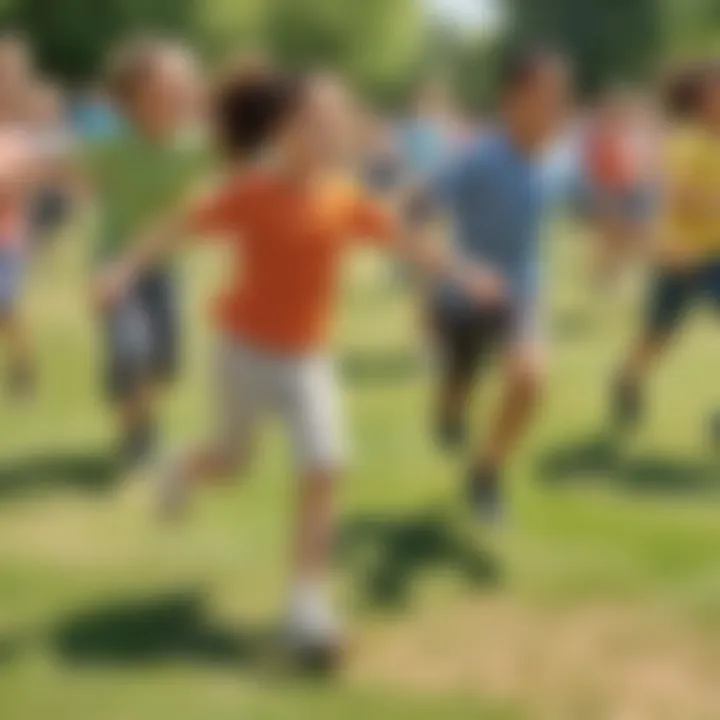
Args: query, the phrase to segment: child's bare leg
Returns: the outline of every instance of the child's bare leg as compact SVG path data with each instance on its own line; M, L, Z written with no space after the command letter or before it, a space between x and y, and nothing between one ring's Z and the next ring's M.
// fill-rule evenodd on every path
M7 351L11 390L20 392L31 388L34 372L34 363L27 329L20 316L13 311L0 317L0 334L4 339Z
M164 519L174 519L180 516L186 508L192 492L204 485L213 483L241 473L246 466L246 457L216 444L208 445L184 452L172 460L161 476L158 488L157 507L158 512Z

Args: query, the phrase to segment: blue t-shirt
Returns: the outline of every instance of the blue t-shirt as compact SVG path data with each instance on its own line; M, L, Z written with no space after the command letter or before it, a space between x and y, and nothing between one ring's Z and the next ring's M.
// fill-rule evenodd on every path
M554 152L532 159L522 154L505 132L496 131L475 142L462 157L455 160L435 181L435 192L452 219L454 249L459 257L488 264L501 274L508 284L516 302L525 303L534 301L540 289L540 241L548 214L566 194L571 177L573 164L566 154ZM470 302L457 287L447 285L440 288L440 299L458 307L470 307Z

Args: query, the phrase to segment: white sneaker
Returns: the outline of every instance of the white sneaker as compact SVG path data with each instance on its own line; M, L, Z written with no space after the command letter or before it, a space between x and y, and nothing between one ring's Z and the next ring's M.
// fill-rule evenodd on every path
M344 647L344 634L340 622L321 591L311 587L296 590L292 599L287 620L285 641L289 653L303 664L319 670L333 669L341 660Z

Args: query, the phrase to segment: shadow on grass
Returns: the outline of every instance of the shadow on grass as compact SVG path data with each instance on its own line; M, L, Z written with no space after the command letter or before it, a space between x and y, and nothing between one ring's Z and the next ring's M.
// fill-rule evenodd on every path
M148 664L169 660L189 661L198 664L233 666L243 666L255 663L268 645L269 634L259 629L239 630L214 624L207 614L201 594L189 591L147 598L127 600L89 610L65 621L55 630L51 639L52 646L64 661L74 665L97 664L111 665Z
M550 450L539 461L539 471L541 479L551 484L593 484L597 482L614 485L628 492L663 495L720 494L720 466L709 462L694 461L670 457L627 457L617 442L610 436L598 435L584 439L578 443Z
M351 382L375 382L380 381L391 382L408 379L415 376L422 370L423 362L421 357L415 351L408 349L400 348L392 352L385 350L360 350L347 351L341 358L339 366L342 377Z
M98 494L110 491L118 477L115 460L110 453L94 452L85 453L75 452L62 452L50 454L40 454L35 456L0 460L0 499L9 499L29 497L66 490L73 490Z
M414 581L421 573L440 568L454 569L462 578L476 587L495 585L501 580L500 564L492 554L478 547L472 538L462 536L458 523L439 514L429 512L407 517L398 516L360 517L347 521L341 533L339 547L340 560L352 575L355 591L362 601L375 606L390 608L403 607L410 598Z

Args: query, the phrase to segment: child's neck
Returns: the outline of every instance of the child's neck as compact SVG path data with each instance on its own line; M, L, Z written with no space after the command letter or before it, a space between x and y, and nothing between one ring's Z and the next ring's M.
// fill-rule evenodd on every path
M279 178L291 186L299 188L307 188L316 184L321 178L325 176L325 172L323 168L310 164L292 162L281 156L276 156L270 160L270 166Z

